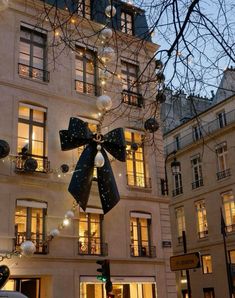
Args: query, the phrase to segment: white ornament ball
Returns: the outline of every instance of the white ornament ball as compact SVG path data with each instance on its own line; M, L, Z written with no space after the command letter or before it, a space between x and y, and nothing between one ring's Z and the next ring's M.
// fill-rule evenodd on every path
M99 151L98 151L95 157L95 161L94 162L96 167L103 167L105 162L104 158L101 152Z
M53 228L50 232L50 236L55 237L59 236L60 232L56 227L54 230Z
M69 219L75 218L74 217L74 212L70 210L66 212L65 217Z
M8 0L0 0L0 11L2 11L8 8L9 2Z
M105 47L100 51L99 56L100 56L102 61L107 63L108 62L112 61L114 59L115 55L114 49L110 47Z
M101 69L99 73L99 76L101 80L107 80L113 75L108 71L106 70L108 69Z
M96 103L97 108L101 111L106 111L110 109L111 109L112 105L112 101L110 97L107 95L102 95L98 97Z
M36 248L33 242L31 241L27 241L29 240L25 241L20 245L21 251L21 253L23 256L30 257L33 255L36 250Z
M110 5L106 7L105 12L106 16L110 18L115 16L116 12L116 8L113 6Z
M102 39L106 40L111 38L112 36L112 29L108 28L104 28L100 33Z

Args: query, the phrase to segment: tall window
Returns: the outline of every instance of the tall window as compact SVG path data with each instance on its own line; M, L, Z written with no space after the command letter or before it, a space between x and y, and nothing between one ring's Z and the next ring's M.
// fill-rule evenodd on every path
M25 161L27 157L34 157L37 161L37 166L36 171L40 171L44 172L48 170L48 163L46 157L45 135L46 125L46 109L41 107L30 105L23 103L19 103L18 124L18 138L17 149L19 156L17 167L23 167Z
M102 223L103 217L101 214L91 213L85 213L81 212L80 214L79 223L79 254L94 255L104 255L106 249L103 243L102 242Z
M133 16L132 14L125 11L122 11L121 14L121 31L125 33L133 35Z
M183 207L179 207L175 209L175 212L177 224L178 240L180 244L182 241L183 230L184 231L186 231L185 222L184 208Z
M15 217L15 223L16 245L18 249L22 242L26 240L30 240L35 244L36 248L36 253L47 253L47 246L45 241L46 239L46 225L45 221L47 210L47 203L43 202L29 200L25 200L17 200L16 204Z
M218 167L217 175L217 179L219 180L224 178L228 176L230 176L230 170L228 166L228 157L227 144L228 143L224 142L220 144L216 147L217 161L217 169Z
M218 124L220 128L222 128L227 125L226 116L225 111L222 111L217 114Z
M22 25L21 28L20 42L19 65L19 74L22 76L44 81L49 81L49 74L46 70L46 50L47 34L43 33L38 30L35 30L32 26L32 29Z
M76 70L76 74L75 85L76 91L84 93L93 95L97 95L97 77L96 60L96 56L94 52L88 49L83 48L81 47L77 47L76 62L75 61L76 65L75 64Z
M121 61L122 82L123 91L122 92L122 98L123 102L132 105L141 107L143 103L142 97L139 90L138 77L138 72L139 68L138 65L129 63L125 61Z
M234 197L231 191L222 194L223 205L224 207L225 219L227 233L235 230L235 202Z
M209 255L204 255L200 258L202 258L202 268L203 274L207 274L212 273L212 260L211 255L207 254Z
M194 141L196 141L200 139L201 137L202 139L202 134L201 129L199 125L194 126L192 127L193 137Z
M148 256L148 257L152 256L153 252L150 246L151 241L150 240L150 231L151 219L151 215L147 213L131 212L130 224L131 246L131 256L137 256L141 257Z
M127 154L127 159L126 163L127 167L127 184L130 186L146 187L150 187L150 181L146 176L145 172L144 159L144 148L142 142L142 135L138 133L131 132L126 130L125 133L126 146ZM132 149L132 144L136 143L139 147L135 150Z
M173 174L173 187L172 196L176 196L183 193L182 181L182 177L181 172L181 171Z
M78 15L83 17L87 19L90 19L91 17L91 11L90 0L78 0L78 4L77 2L78 8Z
M198 225L198 234L199 238L203 238L207 237L208 233L208 229L207 216L206 211L205 202L203 199L202 201L196 202L195 206L196 206L197 219Z
M175 150L179 150L180 148L180 135L176 135L174 138L175 148Z
M203 186L202 170L201 161L200 155L196 155L198 156L192 157L191 161L192 171L193 180L192 185L192 189L199 188L197 187Z

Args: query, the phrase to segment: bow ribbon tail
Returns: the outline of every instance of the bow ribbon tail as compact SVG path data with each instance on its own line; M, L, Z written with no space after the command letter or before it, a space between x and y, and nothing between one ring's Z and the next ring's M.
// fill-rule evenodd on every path
M74 172L68 189L69 191L78 203L81 208L85 211L89 197L92 182L93 176L94 164L94 160L96 152L96 147L89 144L84 150L81 155L77 164Z
M101 200L102 208L105 214L109 211L119 202L120 198L118 190L113 173L110 163L110 162L106 153L103 149L102 154L105 160L104 166L100 168L97 168L98 183L98 187Z

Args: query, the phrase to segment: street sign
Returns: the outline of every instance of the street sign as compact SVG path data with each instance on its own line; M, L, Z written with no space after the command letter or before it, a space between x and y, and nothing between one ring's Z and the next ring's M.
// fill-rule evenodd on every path
M198 252L194 252L196 253L190 253L182 255L174 256L170 257L170 267L172 271L184 270L198 268L201 266L200 261L200 253Z

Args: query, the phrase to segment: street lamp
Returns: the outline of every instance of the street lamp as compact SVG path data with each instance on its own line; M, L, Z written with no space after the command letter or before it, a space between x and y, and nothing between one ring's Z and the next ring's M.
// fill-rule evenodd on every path
M180 173L180 166L181 166L180 162L176 160L176 159L175 157L171 164L171 168L173 176L174 175L176 175Z

